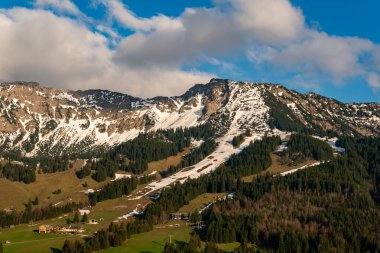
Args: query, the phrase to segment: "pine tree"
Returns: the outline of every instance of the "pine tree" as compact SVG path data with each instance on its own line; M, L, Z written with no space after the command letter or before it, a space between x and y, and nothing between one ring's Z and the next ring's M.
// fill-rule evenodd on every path
M93 250L96 251L100 250L100 245L98 237L94 237L91 242L92 243L91 245Z
M62 253L70 253L74 252L75 249L73 244L68 240L65 240L62 250Z
M32 210L32 202L30 199L27 204L23 204L25 205L25 211L27 212L31 212Z
M79 216L79 212L76 212L73 219L73 223L79 223L80 219Z
M39 205L39 200L37 196L36 195L34 202L33 200L33 205L35 205L35 206Z
M88 223L88 218L87 213L84 213L84 214L82 218L82 223Z
M192 235L189 241L189 247L192 249L197 249L197 250L201 248L201 241L199 235L195 233L195 234Z

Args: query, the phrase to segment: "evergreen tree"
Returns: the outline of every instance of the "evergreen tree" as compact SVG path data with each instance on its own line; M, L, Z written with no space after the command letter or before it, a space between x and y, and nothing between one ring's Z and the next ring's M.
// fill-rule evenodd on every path
M86 223L88 223L88 217L86 212L85 212L82 218L81 222L85 224Z
M36 196L33 202L32 201L33 205L37 206L35 205L39 205L39 200L37 196Z
M195 233L194 232L190 238L189 245L189 247L192 249L199 250L201 247L201 241L199 235Z
M140 181L136 177L132 177L114 181L105 185L105 186L98 191L91 193L88 195L90 203L90 204L94 206L98 202L100 202L109 199L113 199L118 198L124 195L127 195L133 191L137 186L139 182Z
M76 252L75 247L71 241L67 240L65 240L62 250L62 253L72 253Z
M79 216L80 216L79 212L75 212L74 218L73 219L73 223L79 223L80 219Z
M16 181L23 182L27 184L34 182L35 182L36 179L35 170L32 166L27 166L16 164L14 164L9 162L4 165L0 164L0 174L1 174L6 178L11 181Z

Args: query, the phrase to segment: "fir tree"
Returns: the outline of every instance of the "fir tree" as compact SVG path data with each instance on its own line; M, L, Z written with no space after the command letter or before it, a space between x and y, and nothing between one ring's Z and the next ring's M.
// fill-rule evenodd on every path
M88 223L88 217L86 212L85 212L82 218L81 222L85 224L86 223Z
M33 202L31 203L36 206L37 205L39 205L39 200L37 196L36 196Z
M79 223L80 219L79 216L80 216L79 212L75 212L74 218L73 219L73 223Z

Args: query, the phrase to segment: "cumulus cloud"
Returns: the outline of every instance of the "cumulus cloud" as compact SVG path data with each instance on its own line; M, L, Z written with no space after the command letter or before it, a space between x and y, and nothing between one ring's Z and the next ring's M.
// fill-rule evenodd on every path
M182 25L173 26L169 29L158 29L148 33L138 32L124 39L120 44L118 48L117 60L121 63L140 66L156 64L167 65L177 65L192 62L205 57L219 57L244 52L250 43L259 43L284 44L298 37L304 25L304 19L299 9L295 8L286 0L256 0L250 1L242 0L217 1L214 8L188 8L175 20ZM153 19L144 19L144 24L149 24ZM138 27L146 27L139 23ZM138 23L130 21L124 23ZM131 15L122 15L126 18ZM110 3L119 1L106 1ZM230 8L225 8L226 3Z
M304 27L304 17L300 9L296 8L287 0L253 0L249 1L245 0L230 0L230 4L232 5L233 9L232 15L236 22L236 26L242 29L242 31L251 34L253 38L263 43L277 44L290 41L299 37Z
M178 20L162 15L155 16L151 18L142 18L138 17L126 6L122 2L118 0L103 0L102 3L107 7L109 11L111 16L113 17L122 24L128 28L135 30L144 31L149 31L159 29L175 29L180 28L181 24Z
M331 36L325 33L312 31L308 31L309 35L306 39L298 43L294 43L276 54L273 54L269 60L274 64L281 67L308 73L310 74L314 73L317 74L320 72L331 75L334 80L338 82L345 78L360 75L366 71L360 61L360 57L364 54L370 52L374 47L373 43L369 40L350 37L341 37Z
M107 47L107 38L100 34L90 31L87 27L68 18L59 17L46 10L32 10L20 8L0 12L0 37L3 38L0 44L0 80L34 80L50 86L65 87L76 89L81 88L103 88L125 92L138 96L173 95L185 91L187 87L195 83L207 81L212 75L195 71L183 71L179 68L170 68L156 67L140 69L123 68L113 61L115 52Z
M358 77L365 78L372 87L379 89L380 47L368 40L352 37L339 37L320 32L307 26L301 10L291 4L289 0L213 0L214 6L209 8L187 8L177 17L170 17L160 14L150 17L139 17L120 0L98 0L107 11L107 17L130 30L130 34L124 37L117 32L117 28L110 23L86 17L71 0L35 0L35 9L16 8L0 10L0 80L35 80L47 85L77 89L104 88L128 93L132 95L146 97L158 95L178 95L195 83L204 83L216 74L200 72L196 67L202 64L217 66L223 71L236 71L234 59L247 59L252 62L252 69L261 65L267 70L289 73L293 75L290 79L308 87L316 87L318 80L330 78L334 82L339 83L347 78ZM363 58L373 58L373 63L363 62ZM229 58L233 64L227 63Z
M206 9L188 9L181 17L182 27L177 29L165 30L158 30L149 34L141 33L136 33L126 38L119 44L117 58L118 62L134 66L140 66L161 65L171 66L190 62L195 60L199 57L206 55L210 56L215 55L219 56L234 52L242 48L244 41L238 32L225 15L214 10ZM223 26L219 25L223 23Z
M368 82L370 85L372 87L376 89L380 89L380 77L379 75L374 73L370 73L367 78Z
M380 71L380 46L377 46L375 50L374 56L375 64L376 69Z
M38 8L52 8L58 11L63 13L67 13L75 15L82 15L81 11L78 9L76 5L69 0L36 0L34 5Z

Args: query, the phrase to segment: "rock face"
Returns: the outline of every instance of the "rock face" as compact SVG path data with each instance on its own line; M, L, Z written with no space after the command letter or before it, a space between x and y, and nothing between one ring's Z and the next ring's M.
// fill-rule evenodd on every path
M95 148L112 146L136 137L140 132L164 128L188 127L208 122L218 126L219 134L236 132L236 134L248 128L256 132L270 131L274 128L284 128L284 120L290 122L299 129L306 128L316 132L334 131L340 134L359 135L380 135L380 105L375 103L347 104L312 93L301 94L278 85L241 82L213 78L208 84L197 84L180 97L158 97L150 99L142 99L119 93L101 90L74 91L42 87L36 83L3 83L0 87L0 145L3 150L20 149L29 157L40 153L53 155L85 152Z

